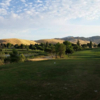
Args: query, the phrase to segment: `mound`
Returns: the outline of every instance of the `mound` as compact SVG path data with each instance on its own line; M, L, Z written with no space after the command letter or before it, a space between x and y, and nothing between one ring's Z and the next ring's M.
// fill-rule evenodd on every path
M46 43L46 42L54 44L59 43L63 43L64 41L65 40L57 39L41 39L43 40L38 40L35 42L40 43Z
M16 44L20 44L18 45L23 44L27 45L34 44L38 44L34 41L27 40L21 39L12 38L10 39L1 39L0 42L1 43L5 44L10 43L14 45Z

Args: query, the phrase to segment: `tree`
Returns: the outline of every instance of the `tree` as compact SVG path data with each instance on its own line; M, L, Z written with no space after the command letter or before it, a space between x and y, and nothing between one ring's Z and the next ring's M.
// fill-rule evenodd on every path
M80 45L80 41L78 39L77 44L79 47Z
M65 44L67 46L71 46L72 44L68 41L64 41L63 44Z
M29 50L29 46L27 44L25 47L27 51Z
M87 45L90 49L90 43L87 43Z
M31 43L29 46L29 49L33 49L34 47L33 43L32 45Z
M93 47L96 48L98 46L95 44L93 44Z
M50 46L49 45L48 41L47 43L46 41L46 47Z
M66 52L65 50L66 54L70 55L69 54L69 53L73 53L74 51L72 44L68 41L66 41L62 43L66 45Z
M61 59L62 55L64 55L66 50L66 45L58 43L55 45L55 54L57 55L55 55L57 59L58 54L59 55Z
M66 50L66 45L62 44L60 44L58 49L59 51L59 55L61 59L62 55L64 55Z
M92 48L92 41L90 41L90 48Z
M11 54L10 52L10 62L19 62L20 60L19 54L17 50L15 49L14 48Z
M51 52L52 58L55 52L55 46L51 45Z
M40 45L44 51L45 46L44 42L43 44L42 42Z
M82 48L85 48L83 49L87 48L87 44L82 44L82 46L81 44Z
M20 45L16 44L13 46L18 49L20 47L18 46Z
M11 48L12 44L11 43L7 43L7 48Z
M44 49L42 46L38 46L37 49L41 50L45 50Z
M79 50L79 46L76 44L72 44L74 51L78 51Z
M51 53L51 48L47 47L45 49L46 52Z
M21 49L25 49L25 45L23 44L21 44L20 47Z
M37 44L34 45L36 49L37 49L39 45Z
M7 45L2 43L0 44L0 48L2 48L2 49L7 47Z
M55 53L56 59L59 53L59 47L60 43L57 43L55 46Z
M100 43L99 42L98 47L100 47Z

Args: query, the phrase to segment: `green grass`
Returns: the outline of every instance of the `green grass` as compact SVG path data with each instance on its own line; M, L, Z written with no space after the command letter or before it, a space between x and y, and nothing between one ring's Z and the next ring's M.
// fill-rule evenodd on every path
M18 63L0 66L0 100L100 100L100 60L99 56L100 52L100 49L94 49L92 50L80 51L75 53L68 58L66 59L51 60L45 61L34 62L30 62ZM56 64L53 63L56 62Z
M94 58L92 59L96 58L100 58L100 48L96 48L94 49L81 51L78 51L72 54L72 56L71 54L69 58L82 58L89 59L87 58L91 59Z

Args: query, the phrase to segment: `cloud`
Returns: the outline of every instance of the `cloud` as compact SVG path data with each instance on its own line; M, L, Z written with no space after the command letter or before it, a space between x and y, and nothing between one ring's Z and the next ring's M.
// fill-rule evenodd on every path
M5 9L1 8L0 11L0 15L6 15L7 13L7 11Z
M25 0L21 0L21 2L25 3L26 1Z
M3 8L4 7L10 6L10 2L13 0L6 0L2 2L0 4Z
M42 1L41 0L37 0L38 3L42 3Z
M21 17L21 14L26 14L28 11L27 16L31 18L35 16L35 17L39 17L43 16L45 19L45 17L52 18L61 18L66 20L78 18L84 18L88 20L98 19L100 16L100 8L99 3L100 5L100 0L94 0L96 1L90 0L92 1L88 0L69 0L71 1L67 0L52 0L54 1L48 0L38 0L34 2L29 2L25 0L22 0L20 1L26 4L22 6L20 2L20 6L18 5L17 4L15 9L12 8L13 4L11 6L10 4L11 0L6 0L5 2L1 2L0 5L2 5L2 6L1 10L3 8L5 10L4 8L9 6L10 6L10 10L6 10L9 12L8 17L10 13L11 15L11 11L15 12L13 13L18 13L19 11L19 7L22 12L20 15ZM24 10L24 9L26 9L26 13Z
M86 22L97 20L99 21L100 17L100 0L32 0L34 1L26 0L17 0L19 1L13 0L3 0L5 1L0 1L0 34L5 33L9 33L7 34L14 33L18 36L22 33L22 34L26 34L28 33L32 35L31 33L35 34L35 32L39 34L42 34L42 32L50 34L49 33L51 32L56 34L58 33L60 37L60 33L64 34L68 33L73 34L77 33L79 36L79 33L85 34L83 33L85 33L84 29L85 30L90 33L95 33L99 34L99 32L97 27L99 27L99 25L95 27L95 26L92 25L93 23L90 24L93 26L89 26L85 27L84 25L80 26L81 24L85 24L80 22L78 23L80 24L79 26L75 25L75 23L70 23L70 20L74 20L79 19L83 20ZM76 27L78 27L82 30L78 31L80 30ZM86 29L90 28L89 29L89 30ZM94 28L95 32L93 30ZM6 32L5 30L6 28ZM97 28L97 32L96 30ZM9 36L8 34L7 36Z

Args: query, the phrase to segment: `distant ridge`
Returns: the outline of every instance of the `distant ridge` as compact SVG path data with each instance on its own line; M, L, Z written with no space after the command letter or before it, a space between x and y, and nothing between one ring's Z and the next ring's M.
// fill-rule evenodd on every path
M85 41L91 41L97 44L100 43L100 36L94 36L86 38L87 37L71 37L67 36L69 37L64 37L59 39L65 40L72 41L76 39L82 40Z
M46 43L46 42L54 44L58 43L62 43L67 40L68 41L75 44L77 43L77 40L79 40L81 44L86 44L91 42L89 41L91 41L96 44L100 43L100 36L94 36L86 38L87 37L77 37L70 36L61 38L47 39L42 39L34 41L35 40L31 40L19 39L15 38L5 39L0 39L0 43L4 43L5 44L10 43L15 45L16 44L20 44L18 45L23 44L27 45L34 44L32 45L36 44L41 43Z
M0 43L4 43L5 44L10 43L14 45L17 44L21 45L20 44L28 45L33 44L37 44L37 42L28 40L20 39L15 38L12 38L8 39L0 39Z

